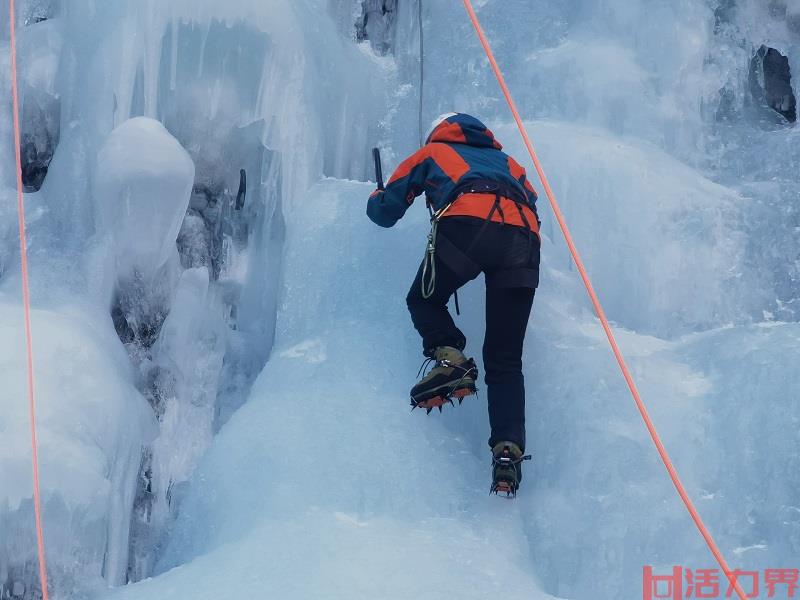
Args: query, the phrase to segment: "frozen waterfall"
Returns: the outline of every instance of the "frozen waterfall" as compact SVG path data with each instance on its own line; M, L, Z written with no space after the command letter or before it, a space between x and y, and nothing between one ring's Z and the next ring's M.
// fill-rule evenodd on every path
M519 496L512 503L489 496L488 420L483 396L431 417L408 412L407 395L422 356L403 301L423 252L428 222L422 199L391 231L375 228L363 214L372 176L369 148L381 147L387 172L418 146L419 124L451 109L477 115L533 176L521 141L460 2L428 0L17 0L24 186L28 220L45 536L52 598L488 598L639 598L645 564L660 572L717 567L671 486L633 406L550 213L541 200L543 266L524 353L530 462ZM794 0L610 0L482 0L474 2L647 403L692 498L732 566L752 571L793 567L800 550L800 385L795 364L800 356L800 147L796 122L800 72L800 8ZM9 76L8 0L0 0L0 483L0 599L40 599L32 509ZM458 322L469 338L467 351L479 357L484 323L483 285L479 280L464 288Z

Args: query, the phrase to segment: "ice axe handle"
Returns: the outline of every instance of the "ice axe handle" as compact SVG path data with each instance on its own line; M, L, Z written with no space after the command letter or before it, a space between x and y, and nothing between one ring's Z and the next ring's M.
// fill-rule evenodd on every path
M384 190L384 184L383 180L381 160L379 148L375 147L372 151L374 162L377 187L378 190Z

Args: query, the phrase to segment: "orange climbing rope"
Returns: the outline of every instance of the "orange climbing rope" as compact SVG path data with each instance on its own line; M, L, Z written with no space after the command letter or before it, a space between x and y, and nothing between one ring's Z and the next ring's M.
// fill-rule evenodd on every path
M462 0L511 111L543 186L544 190L595 311L601 323L632 396L650 435L676 489L703 538L728 579L734 587L740 600L746 600L746 596L688 495L650 417L625 360L616 341L614 334L573 240L569 229L533 146L496 60L470 0Z
M9 0L10 50L12 97L17 196L23 302L24 312L24 327L26 340L27 378L32 461L33 496L40 582L43 600L49 600L41 511L38 459L38 449L36 433L36 416L31 321L30 294L28 272L25 216L20 143L20 127L15 18L15 0Z

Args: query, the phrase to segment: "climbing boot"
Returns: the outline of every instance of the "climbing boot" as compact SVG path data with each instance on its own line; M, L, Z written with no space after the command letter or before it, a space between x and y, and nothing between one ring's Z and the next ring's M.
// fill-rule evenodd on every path
M515 497L522 478L522 462L531 458L529 455L523 455L522 449L515 443L508 441L504 441L495 445L492 449L493 460L491 493L497 494L504 493L511 498Z
M423 364L423 370L431 361L435 361L435 365L410 392L412 408L422 407L426 409L428 413L434 408L439 408L440 412L443 404L447 402L451 403L454 398L461 402L465 396L475 394L477 389L475 383L478 376L478 371L473 358L466 358L462 352L454 347L444 346L435 348L433 357Z

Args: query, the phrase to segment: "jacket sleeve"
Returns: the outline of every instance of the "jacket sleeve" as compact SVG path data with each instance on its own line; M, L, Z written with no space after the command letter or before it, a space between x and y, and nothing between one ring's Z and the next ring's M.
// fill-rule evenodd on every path
M428 174L429 164L429 148L425 146L401 163L388 181L384 190L376 190L370 195L367 205L367 215L373 222L383 227L391 227L402 217L418 195L424 191L424 183Z

